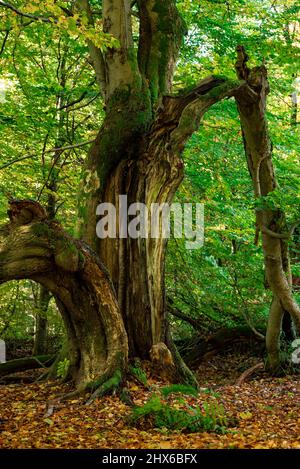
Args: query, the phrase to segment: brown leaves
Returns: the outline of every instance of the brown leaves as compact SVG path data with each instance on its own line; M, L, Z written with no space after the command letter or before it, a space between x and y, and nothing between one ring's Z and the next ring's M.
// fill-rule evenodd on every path
M97 400L90 406L84 406L85 399L78 399L59 404L51 417L45 418L46 403L61 393L70 391L68 386L57 386L50 383L46 384L15 385L1 386L0 403L0 447L5 448L149 448L157 449L174 448L182 449L213 448L300 448L300 418L299 414L300 398L300 377L290 377L275 379L265 377L237 386L229 384L214 386L217 395L202 391L198 398L192 397L187 399L192 406L213 398L222 403L228 416L236 421L236 426L224 435L203 432L190 434L171 433L166 430L153 430L138 429L128 426L126 418L130 409L116 397L108 397ZM149 398L150 392L130 382L129 387L136 404L142 404Z

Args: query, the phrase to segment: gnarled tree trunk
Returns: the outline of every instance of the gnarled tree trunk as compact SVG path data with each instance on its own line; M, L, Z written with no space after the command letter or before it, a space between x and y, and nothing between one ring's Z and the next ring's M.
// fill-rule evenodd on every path
M126 368L128 352L127 337L114 290L106 270L96 254L81 242L76 241L66 234L58 223L47 219L47 214L39 204L31 201L11 201L9 211L10 223L0 229L0 282L29 278L39 283L53 294L56 299L66 327L69 342L68 355L70 362L69 373L80 390L97 387L114 378L114 383L119 383Z
M116 239L96 239L96 207L102 202L114 204L118 214L119 195L127 195L128 203L145 203L149 210L152 203L170 203L183 177L183 164L181 157L186 141L198 127L204 112L220 99L230 95L242 85L238 82L230 82L222 77L210 77L204 80L189 93L182 92L178 97L170 97L174 69L185 30L184 24L177 10L175 0L145 0L137 2L140 25L139 44L137 54L134 47L132 35L130 1L103 0L104 31L118 39L120 46L103 54L89 43L89 50L106 107L106 116L95 143L91 149L87 164L84 185L81 198L82 235L84 240L99 253L110 274L116 290L120 307L128 336L130 356L149 358L151 349L163 343L173 350L172 354L181 375L187 373L172 345L166 317L164 278L164 266L167 240L162 238L129 239L117 232ZM93 22L92 14L87 0L81 0L77 3Z

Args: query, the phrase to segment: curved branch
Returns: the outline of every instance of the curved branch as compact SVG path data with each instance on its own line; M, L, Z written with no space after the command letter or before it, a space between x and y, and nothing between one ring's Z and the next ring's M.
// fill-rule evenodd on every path
M83 243L70 237L62 228L58 222L49 220L45 211L38 202L12 200L9 205L9 224L0 228L0 283L8 281L28 278L40 283L54 295L63 318L68 333L70 366L73 377L80 389L85 389L92 382L102 379L108 380L116 370L124 371L127 363L127 336L113 286L103 265L96 255Z
M267 234L273 238L280 239L290 239L291 235L290 233L278 233L271 230L265 226L261 226L261 232Z
M35 20L37 20L48 23L52 23L53 21L50 20L50 17L46 17L37 15L34 15L29 13L23 12L19 9L13 5L4 1L0 0L0 8L1 6L8 9L12 11L20 16L28 18Z
M210 76L201 81L198 86L188 93L184 95L176 97L166 97L164 103L168 107L167 112L176 117L178 122L171 134L170 145L174 151L182 152L187 140L199 127L202 118L206 111L216 103L225 98L235 96L247 88L247 84L243 81L237 80L231 80L224 77Z
M201 326L198 320L195 319L186 314L183 313L183 312L172 306L168 305L168 311L169 313L177 318L182 320L186 322L192 326L197 330L201 329Z

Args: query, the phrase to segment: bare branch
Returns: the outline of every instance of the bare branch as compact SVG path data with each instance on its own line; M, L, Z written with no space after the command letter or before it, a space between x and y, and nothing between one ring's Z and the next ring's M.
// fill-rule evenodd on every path
M10 32L10 30L7 30L5 33L5 34L2 44L0 52L0 57L3 54L7 40L9 36Z
M261 226L261 231L266 234L272 237L272 238L281 239L288 239L292 236L291 235L290 233L278 233L271 230L265 226Z
M94 140L90 140L76 144L58 148L54 148L44 151L43 154L47 153L64 152L64 151L73 149L88 145L93 143L96 140L92 139ZM38 153L34 153L26 155L25 155L19 158L15 159L10 162L7 163L0 167L0 170L2 170L13 165L14 164L31 158L38 155Z

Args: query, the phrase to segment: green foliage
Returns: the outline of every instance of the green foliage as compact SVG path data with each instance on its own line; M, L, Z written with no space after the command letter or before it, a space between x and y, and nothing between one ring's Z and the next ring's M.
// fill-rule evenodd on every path
M147 376L143 369L142 369L140 364L135 362L134 364L129 366L129 372L135 377L137 381L141 383L145 386L148 387Z
M206 402L201 406L192 406L181 399L179 403L173 405L163 401L160 395L154 394L150 398L143 406L137 406L133 408L130 420L132 424L144 423L148 420L154 428L167 429L171 431L190 432L210 431L211 432L224 433L228 425L223 406L214 402Z
M57 366L57 377L63 379L67 376L68 370L70 365L70 361L66 358L65 359L59 362Z
M181 394L194 396L198 396L199 392L197 389L191 386L182 384L174 384L172 385L163 387L160 390L161 393L165 398L172 394L176 394L180 393Z

